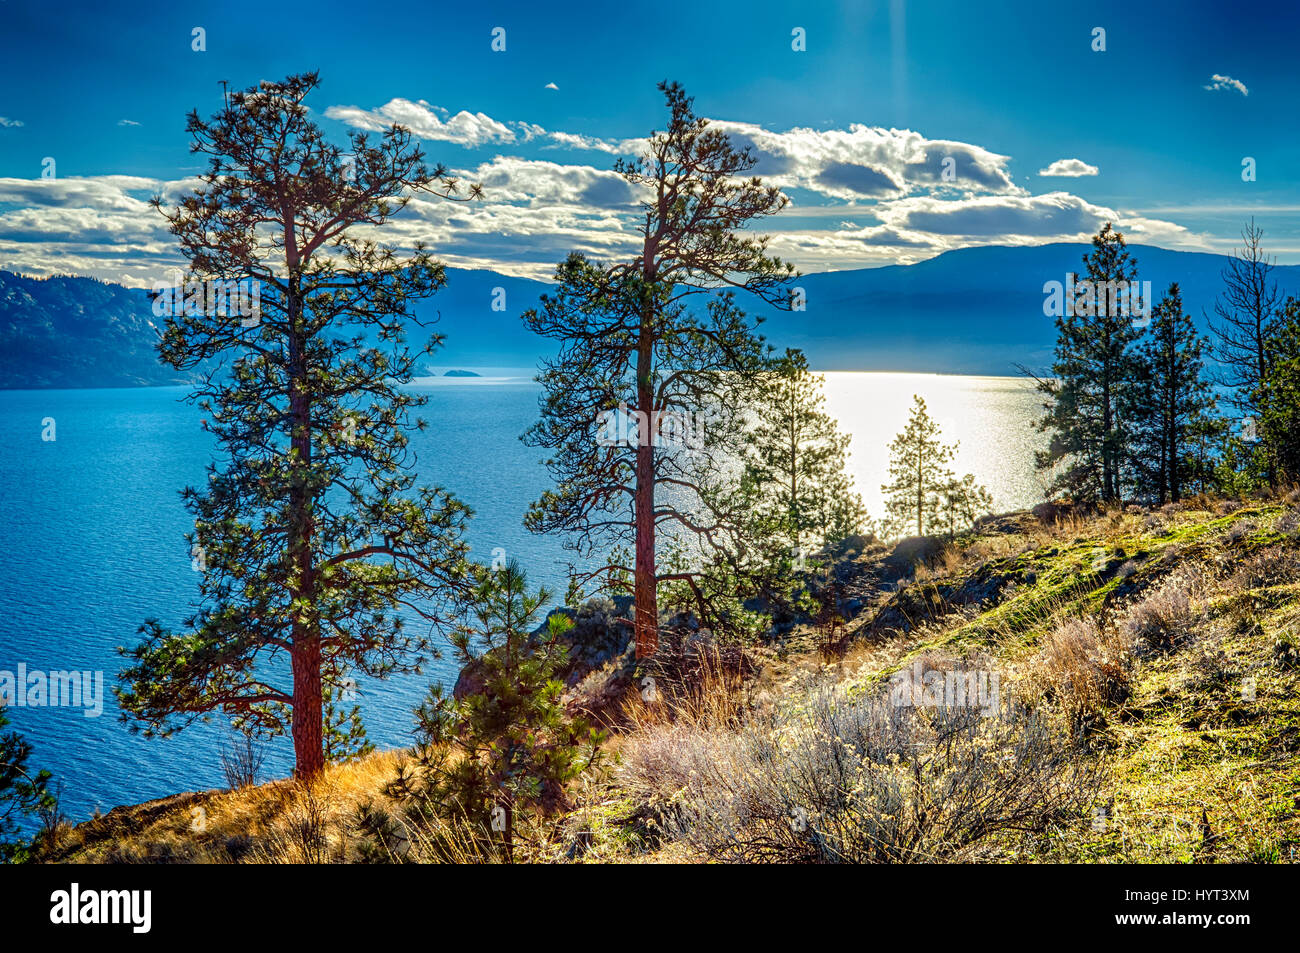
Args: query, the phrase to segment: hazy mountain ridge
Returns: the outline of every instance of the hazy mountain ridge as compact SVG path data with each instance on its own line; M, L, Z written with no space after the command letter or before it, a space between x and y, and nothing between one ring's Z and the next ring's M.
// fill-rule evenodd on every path
M808 299L805 313L776 314L764 325L769 338L780 346L802 347L815 368L831 370L887 370L999 375L1016 373L1017 363L1047 369L1056 339L1054 319L1043 314L1045 281L1065 282L1067 274L1079 272L1089 245L1064 243L1025 247L990 247L956 250L920 263L861 271L824 273L801 278ZM1210 311L1222 287L1221 273L1228 260L1225 256L1129 245L1141 281L1149 281L1156 301L1174 280L1180 284L1185 308L1208 333L1201 310ZM1300 266L1279 266L1276 273L1280 287L1300 295Z
M158 361L156 350L157 332L152 325L151 303L144 292L89 278L66 276L38 279L0 270L0 388L67 388L155 385L177 383L183 377Z
M1079 270L1087 244L1052 244L1020 247L999 246L956 250L917 264L804 275L795 283L805 291L805 311L783 313L742 293L742 305L765 317L764 333L777 348L801 347L815 368L829 370L885 370L997 375L1014 373L1017 363L1044 369L1050 361L1055 334L1053 319L1043 314L1043 284ZM0 388L132 386L173 383L185 378L157 362L152 311L146 292L86 278L66 277L35 279L0 271ZM533 366L550 344L529 333L519 318L550 288L549 283L487 271L447 268L447 287L415 308L426 329L413 328L412 342L435 332L446 338L432 360L461 367L498 365ZM1172 280L1180 283L1186 309L1199 320L1221 290L1225 256L1133 245L1140 280L1150 281L1157 300ZM1282 290L1300 295L1300 265L1279 266L1275 273Z

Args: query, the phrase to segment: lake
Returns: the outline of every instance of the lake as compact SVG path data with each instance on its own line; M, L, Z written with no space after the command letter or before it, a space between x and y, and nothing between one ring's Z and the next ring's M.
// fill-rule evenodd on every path
M115 648L135 644L138 626L148 617L179 626L198 590L184 534L193 524L178 498L181 486L200 484L212 452L210 438L198 425L203 412L182 402L183 388L0 391L0 671L102 670L107 697L100 718L73 707L10 707L5 714L36 748L31 763L51 770L61 783L65 812L74 817L181 791L225 786L219 754L227 732L224 723L197 724L168 739L144 739L121 722L110 690L123 663ZM498 546L526 567L531 581L564 593L568 557L558 539L532 536L520 525L527 506L548 484L537 452L517 439L536 417L539 386L521 378L439 379L418 385L432 396L422 414L432 426L411 438L423 481L447 487L474 507L469 537L476 558L487 561ZM851 470L874 518L883 510L879 489L887 474L887 444L905 424L913 392L925 398L948 443L961 441L953 469L972 473L993 492L998 510L1026 507L1042 498L1042 485L1032 470L1032 450L1042 442L1028 424L1038 411L1037 397L1022 379L906 374L826 374L827 408L852 436ZM410 743L413 710L432 680L454 681L455 664L435 659L422 675L361 682L359 701L371 740L382 748ZM285 738L272 746L263 773L283 777L292 767L291 745ZM43 419L54 418L56 440L42 441Z

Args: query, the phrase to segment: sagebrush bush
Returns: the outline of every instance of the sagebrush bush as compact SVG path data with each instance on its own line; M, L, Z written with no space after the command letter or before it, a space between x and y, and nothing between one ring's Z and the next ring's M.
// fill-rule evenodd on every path
M1069 738L1026 709L1007 707L1001 715L987 715L975 707L902 707L894 704L888 692L857 693L836 685L820 685L736 730L705 730L681 724L652 729L627 739L621 772L624 785L658 813L663 833L711 859L729 862L917 862L969 859L988 849L993 840L1038 832L1081 811L1093 799L1100 778Z
M1225 541L1229 544L1235 544L1248 537L1257 530L1256 524L1248 520L1238 520L1225 532Z
M1129 604L1119 623L1120 633L1138 647L1162 651L1175 647L1191 634L1197 617L1192 604L1193 595L1199 592L1202 584L1199 576L1194 573L1179 573L1167 577L1160 585Z
M1105 708L1123 702L1130 695L1133 663L1131 637L1126 631L1111 627L1103 628L1093 618L1076 618L1063 621L1045 637L1028 673L1028 686L1033 694L1059 708L1073 732L1086 733L1097 724Z
M1288 546L1271 546L1238 562L1228 582L1231 591L1244 591L1268 586L1289 584L1300 581L1300 553Z

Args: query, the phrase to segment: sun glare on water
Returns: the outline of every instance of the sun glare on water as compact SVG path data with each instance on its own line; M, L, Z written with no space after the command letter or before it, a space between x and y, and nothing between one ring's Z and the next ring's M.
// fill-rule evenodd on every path
M959 443L951 468L959 476L969 472L992 493L997 511L1026 508L1042 500L1044 486L1033 465L1034 451L1045 443L1032 425L1042 404L1029 379L905 373L825 372L826 411L838 420L841 431L851 435L849 468L872 517L879 519L885 510L880 488L888 479L888 445L906 425L914 393L925 400L929 412L942 429L941 438L945 444Z

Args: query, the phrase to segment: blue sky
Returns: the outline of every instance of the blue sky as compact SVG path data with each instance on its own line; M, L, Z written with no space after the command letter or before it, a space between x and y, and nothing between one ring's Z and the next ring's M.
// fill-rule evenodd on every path
M1118 219L1131 241L1201 251L1228 251L1252 214L1281 263L1300 262L1300 108L1300 71L1294 67L1300 15L1296 4L1124 3L1104 4L888 2L803 5L775 2L599 5L491 4L454 9L378 3L312 4L310 19L297 6L246 4L69 4L0 0L0 266L33 273L74 272L145 285L178 262L169 238L145 200L153 191L179 196L196 170L183 127L188 109L215 110L222 78L239 87L309 69L320 69L324 83L310 103L331 136L401 120L419 133L431 158L485 185L487 199L471 208L416 201L388 236L400 245L423 237L448 263L544 277L571 247L611 256L629 248L633 195L608 169L664 118L657 81L676 78L695 96L698 110L756 149L762 173L791 195L791 209L765 225L778 251L807 272L917 261L953 248L1083 239L1108 217ZM206 30L206 51L192 51L192 28ZM505 28L505 52L491 50L493 28ZM1256 181L1242 181L1243 158L1255 159ZM1105 52L1093 51L1095 27L1105 29ZM795 27L804 30L806 50L791 49ZM41 176L52 157L56 177ZM940 174L951 157L952 182Z

